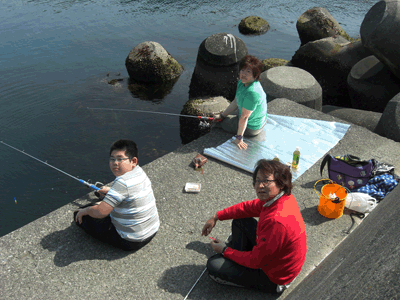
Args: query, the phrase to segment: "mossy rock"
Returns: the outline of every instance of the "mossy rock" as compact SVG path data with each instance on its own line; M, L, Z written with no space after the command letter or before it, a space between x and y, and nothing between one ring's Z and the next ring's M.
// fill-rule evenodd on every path
M215 114L218 114L223 111L229 106L230 102L225 98L221 96L216 97L212 97L204 99L200 98L196 99L192 99L186 102L181 112L181 114L197 116L206 116L210 117Z
M148 41L140 44L133 48L126 59L125 64L130 77L135 80L143 82L156 83L166 82L178 78L183 71L183 68L160 44L152 41Z
M185 104L181 112L182 115L202 116L211 117L216 114L218 114L225 110L229 105L230 103L227 99L221 96L216 97L200 98L192 99L188 100ZM209 124L206 126L200 126L204 122L196 118L180 117L180 132L182 141L186 144L209 132L210 130L211 121L205 121Z
M300 38L302 46L303 45L311 41L315 41L323 38L341 36L350 41L351 39L350 37L343 29L339 24L325 8L315 7L308 10L301 15L296 23L296 27Z
M262 61L263 67L262 72L266 71L274 67L282 66L286 65L289 61L285 60L286 59L274 58L267 58L269 59L265 59Z
M238 27L240 33L245 34L261 34L267 32L270 28L270 26L267 21L257 16L249 16L243 19L242 19Z

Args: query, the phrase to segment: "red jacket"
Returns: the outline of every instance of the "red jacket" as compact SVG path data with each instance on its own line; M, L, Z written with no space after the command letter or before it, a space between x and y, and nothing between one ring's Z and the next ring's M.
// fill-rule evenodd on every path
M296 200L293 195L284 195L268 207L263 207L264 203L258 199L242 202L217 212L218 220L237 219L251 217L259 217L257 228L257 239L256 244L251 251L239 251L231 248L227 248L224 253L225 257L239 264L249 268L256 269L261 268L272 282L281 285L291 283L299 273L305 260L307 248L305 225Z

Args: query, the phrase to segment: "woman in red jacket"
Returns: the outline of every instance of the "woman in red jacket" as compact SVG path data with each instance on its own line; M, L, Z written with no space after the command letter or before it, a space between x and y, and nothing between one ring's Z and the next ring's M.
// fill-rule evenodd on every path
M227 244L218 240L211 242L211 246L217 254L208 259L207 266L210 277L220 283L237 286L257 289L273 293L281 293L290 285L299 273L305 260L307 247L305 225L296 200L291 193L292 185L292 177L289 167L276 161L262 159L257 164L253 176L253 185L258 198L254 200L239 203L218 212L205 223L201 234L207 236L216 224L217 220L224 220L233 219L232 226L232 233ZM259 217L258 223L253 217Z

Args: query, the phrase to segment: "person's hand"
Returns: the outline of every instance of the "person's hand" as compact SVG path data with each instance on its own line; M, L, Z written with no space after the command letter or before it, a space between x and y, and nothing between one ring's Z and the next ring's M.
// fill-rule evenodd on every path
M246 150L247 149L247 145L241 138L241 140L236 138L233 140L233 144L234 143L240 148L238 149L242 149Z
M79 209L77 214L76 217L75 221L80 224L82 223L82 217L88 214L87 210L88 208L89 207L83 209Z
M218 219L217 215L215 215L209 219L205 224L202 230L202 236L208 236L211 232L212 230L215 226Z
M101 200L103 200L105 196L108 192L110 189L110 187L103 186L100 190L95 191L95 195Z
M210 243L211 245L211 246L216 253L222 253L223 250L226 245L225 243L220 241L221 240L216 239Z
M213 118L212 122L217 123L217 122L221 122L223 119L221 116L221 114L216 114L218 115L214 115Z

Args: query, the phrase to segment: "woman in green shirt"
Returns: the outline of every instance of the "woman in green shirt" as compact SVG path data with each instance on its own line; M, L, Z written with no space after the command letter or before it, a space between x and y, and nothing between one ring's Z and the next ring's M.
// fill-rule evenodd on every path
M266 95L259 81L262 68L262 63L254 56L246 55L241 61L239 65L239 82L238 80L235 99L231 103L221 114L215 116L214 122L222 121L221 126L225 131L236 134L234 141L240 149L247 149L247 145L243 140L243 136L256 136L261 132L267 121L267 106Z

